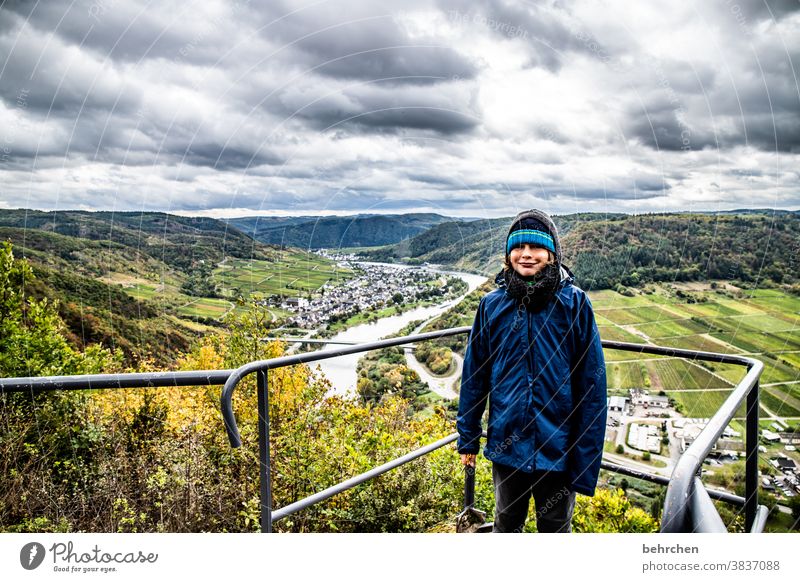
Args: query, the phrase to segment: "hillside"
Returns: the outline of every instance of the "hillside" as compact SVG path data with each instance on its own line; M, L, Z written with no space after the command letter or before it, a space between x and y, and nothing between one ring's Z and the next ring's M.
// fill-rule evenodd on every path
M68 326L67 336L77 346L95 343L122 350L128 363L134 364L148 358L160 366L171 364L176 356L188 350L208 324L218 326L223 315L236 307L235 298L258 290L256 283L246 287L240 283L234 291L226 288L226 280L214 275L217 266L226 262L256 263L264 270L275 264L276 272L291 272L290 262L296 257L260 243L220 221L204 218L188 218L160 213L60 212L5 210L0 214L0 239L12 241L15 255L29 260L36 278L27 285L27 292L34 297L45 297L58 301L60 316Z
M137 258L144 255L163 262L170 267L188 273L197 262L208 261L218 263L226 256L245 258L269 259L272 255L267 247L258 244L250 237L218 220L201 217L193 218L154 212L104 212L70 211L46 212L30 210L3 210L0 214L0 227L11 227L32 231L43 231L78 239L121 245L135 252ZM46 249L58 254L63 255L61 249Z
M562 238L565 264L569 265L583 286L596 289L613 288L619 285L635 287L650 282L725 280L760 284L794 284L798 282L797 251L800 240L800 212L751 211L737 213L687 213L628 215L577 214L553 217ZM414 263L429 262L491 275L497 272L501 265L503 244L511 217L484 221L443 223L404 243L370 251L367 256L377 260L403 260Z
M432 227L452 219L436 214L417 213L398 215L362 215L338 217L251 217L227 219L227 223L263 243L308 249L381 246L396 243L423 233Z

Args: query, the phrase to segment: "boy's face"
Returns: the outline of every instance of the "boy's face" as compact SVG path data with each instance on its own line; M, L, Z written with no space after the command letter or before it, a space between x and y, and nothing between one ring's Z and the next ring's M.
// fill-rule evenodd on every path
M548 250L540 247L531 246L530 244L524 244L511 250L509 257L509 261L513 269L522 277L530 277L540 272L549 261L549 254Z

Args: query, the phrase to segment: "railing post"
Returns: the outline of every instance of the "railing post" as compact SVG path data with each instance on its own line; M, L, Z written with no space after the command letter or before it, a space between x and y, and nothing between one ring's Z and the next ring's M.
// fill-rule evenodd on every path
M464 503L464 508L471 508L474 506L475 488L475 473L476 467L471 465L466 465L465 468Z
M261 533L272 533L272 506L271 483L270 456L269 429L268 388L268 372L264 370L256 372L257 380L258 406L259 457L261 521Z
M746 428L746 464L745 497L745 531L750 532L755 521L758 508L758 454L759 432L759 384L757 380L747 396Z

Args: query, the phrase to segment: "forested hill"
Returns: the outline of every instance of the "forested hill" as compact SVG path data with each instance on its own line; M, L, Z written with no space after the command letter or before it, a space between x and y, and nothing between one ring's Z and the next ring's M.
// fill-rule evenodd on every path
M453 220L437 214L427 213L415 213L398 215L362 215L338 217L250 217L227 219L229 224L260 241L266 243L308 249L381 246L396 243L423 233L441 223Z
M219 262L226 256L269 259L269 249L255 241L249 236L219 220L201 217L186 217L154 212L104 212L70 211L45 212L30 210L1 210L0 215L0 227L10 227L32 231L42 231L90 241L107 241L111 246L120 245L134 251L138 255L146 255L179 270L188 271L195 264L201 261ZM53 247L52 252L60 251Z
M201 327L177 316L180 307L196 297L216 296L211 270L227 256L271 260L278 252L218 220L175 216L162 213L2 210L0 214L0 240L11 240L15 257L28 259L36 278L26 284L26 293L37 298L45 297L58 302L60 315L74 344L83 345L99 343L112 348L121 348L130 363L149 357L164 365L190 347ZM156 288L155 293L130 293L139 288Z
M593 289L640 285L648 282L709 280L716 279L765 284L797 284L800 270L800 212L761 210L748 210L739 212L707 213L672 213L636 215L576 214L553 217L561 234L565 263L571 267L581 285ZM492 275L500 269L504 243L511 217L484 221L443 223L404 243L369 252L371 258L383 260L400 259L416 262L430 262Z

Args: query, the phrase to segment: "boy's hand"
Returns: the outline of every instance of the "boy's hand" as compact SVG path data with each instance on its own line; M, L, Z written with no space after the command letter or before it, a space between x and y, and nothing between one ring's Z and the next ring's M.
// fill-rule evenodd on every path
M475 454L461 454L461 464L476 467L476 461L477 455Z

